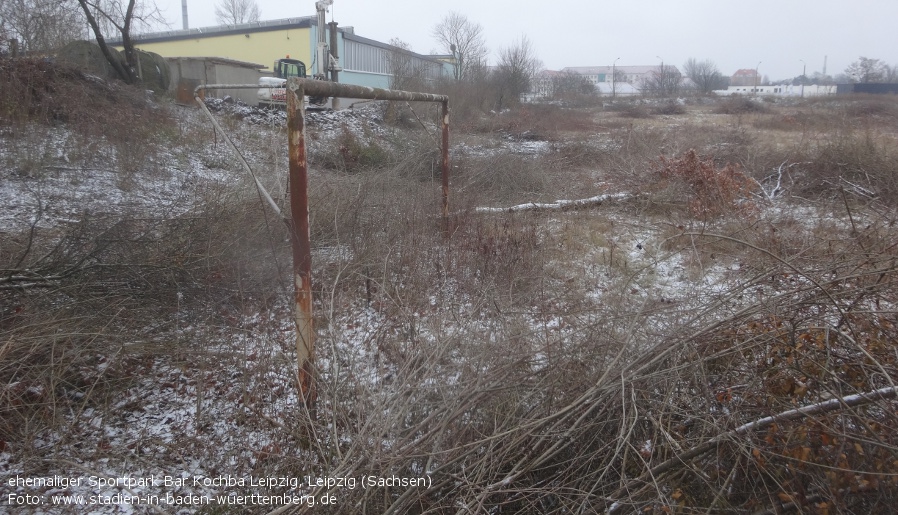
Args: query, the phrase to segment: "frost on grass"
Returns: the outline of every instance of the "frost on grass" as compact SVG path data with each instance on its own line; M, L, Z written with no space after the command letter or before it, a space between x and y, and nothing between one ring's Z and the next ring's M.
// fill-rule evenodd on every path
M787 195L733 217L744 192L740 178L702 160L668 160L668 190L596 189L597 178L614 178L607 169L563 170L543 143L490 135L475 144L491 152L527 154L525 161L570 187L572 200L527 203L530 192L515 189L501 202L472 186L456 195L471 208L453 213L445 240L438 211L439 188L417 177L367 168L313 170L317 196L310 207L319 239L313 243L318 404L315 422L297 398L289 233L279 220L268 218L251 185L228 152L192 113L180 110L177 128L190 138L155 153L126 175L116 175L122 156L114 146L80 154L65 128L50 129L44 148L27 155L2 147L4 166L2 227L25 249L32 224L40 242L85 220L84 212L143 219L121 233L76 233L66 244L102 242L108 250L84 267L92 273L5 297L0 330L14 357L2 363L4 414L21 422L3 426L0 467L13 474L233 476L433 476L432 490L377 489L342 492L336 512L356 513L367 505L398 512L463 508L525 512L663 511L679 506L754 512L768 508L770 496L821 505L820 499L894 493L882 474L895 447L893 404L881 396L867 406L828 411L840 402L855 403L890 386L895 322L891 218L876 209L846 212L813 203L793 205ZM220 115L279 202L285 198L283 116L221 106ZM360 107L346 112L309 114L309 139L329 144L346 134L387 147L399 129L382 125L379 110ZM190 483L154 489L154 494L215 494L223 489ZM54 493L147 493L139 489L81 487ZM701 207L702 191L726 186L714 211ZM639 145L606 147L622 135L613 133L595 156L626 152ZM154 252L125 252L131 240L159 245ZM628 156L649 175L655 156ZM848 239L865 253L858 258L839 241ZM522 170L510 165L504 178L517 178ZM702 454L703 442L714 442L715 453ZM322 493L304 485L294 493ZM626 141L641 135L629 126Z

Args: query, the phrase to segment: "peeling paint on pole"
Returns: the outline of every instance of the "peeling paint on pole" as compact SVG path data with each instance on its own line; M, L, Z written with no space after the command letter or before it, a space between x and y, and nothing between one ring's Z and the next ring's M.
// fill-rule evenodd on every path
M449 177L450 173L449 150L449 113L448 98L442 102L441 119L441 130L442 134L441 141L441 167L442 189L442 226L444 237L450 237L449 216Z
M449 179L449 117L448 96L364 87L317 80L294 78L287 79L287 100L291 219L290 226L293 244L298 366L298 383L304 401L313 413L317 395L314 377L314 331L312 311L311 272L311 251L308 203L308 170L304 130L304 109L302 100L304 96L337 97L406 101L438 102L442 104L441 121L442 222L444 234L449 236L448 211Z
M293 84L297 87L303 89L305 95L353 98L364 99L427 102L448 102L448 96L435 94L384 89L353 85L310 79L292 77L288 79L288 84Z
M309 410L313 412L317 396L314 375L314 323L312 313L311 249L310 234L308 194L308 171L304 131L305 127L303 100L304 94L302 89L295 84L289 84L287 90L289 177L288 187L290 192L291 218L288 223L291 232L295 302L296 341L298 365L298 384L302 398Z
M289 227L292 242L295 303L296 342L298 363L297 380L302 399L313 417L317 398L314 364L315 352L312 285L311 250L309 214L308 187L308 167L305 140L304 96L334 97L415 102L441 102L441 211L443 232L446 237L450 236L449 219L449 180L450 172L449 149L449 97L445 95L382 89L294 77L288 79L286 87L289 165L290 217L285 219ZM206 89L248 89L261 87L253 84L212 84L199 86L194 91L197 102L203 105L203 95ZM278 206L265 193L273 208L279 213ZM213 124L220 130L213 118ZM244 159L247 169L252 173Z

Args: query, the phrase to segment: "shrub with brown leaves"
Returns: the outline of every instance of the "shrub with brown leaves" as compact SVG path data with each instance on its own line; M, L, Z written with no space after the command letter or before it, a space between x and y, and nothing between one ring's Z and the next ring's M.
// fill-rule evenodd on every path
M750 213L757 208L751 200L750 193L753 183L741 171L740 166L729 162L722 168L717 168L712 158L700 156L691 148L679 158L660 157L660 166L655 172L666 183L678 183L686 185L690 191L689 210L695 217L704 218L718 216L728 212Z

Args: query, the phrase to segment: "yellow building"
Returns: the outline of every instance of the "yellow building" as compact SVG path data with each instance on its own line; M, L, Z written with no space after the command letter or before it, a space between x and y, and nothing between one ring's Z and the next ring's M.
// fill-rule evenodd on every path
M214 57L251 63L258 63L270 68L276 60L288 56L305 62L309 76L317 74L319 69L314 57L318 39L317 17L309 16L236 25L190 29L134 35L135 47L145 51L157 53L166 58L183 57ZM390 56L396 49L390 45L356 35L351 27L338 28L337 48L341 69L339 80L343 83L383 88L390 87ZM433 79L452 74L451 64L429 56L413 54L414 66L424 72L426 77ZM114 45L120 46L120 41L110 41ZM326 41L331 41L327 33Z
M136 46L142 50L157 53L164 57L217 57L240 61L262 64L267 67L271 67L275 60L288 56L303 61L311 70L312 50L317 39L314 17L304 17L229 26L199 28L138 35L133 37Z

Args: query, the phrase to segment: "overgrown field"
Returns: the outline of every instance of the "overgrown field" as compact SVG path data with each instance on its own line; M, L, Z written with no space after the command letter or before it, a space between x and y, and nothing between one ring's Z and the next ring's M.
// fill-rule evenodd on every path
M297 398L291 252L286 225L261 199L254 182L198 109L153 99L38 62L0 60L0 463L4 507L10 494L42 496L33 513L84 513L51 504L53 495L159 496L153 507L121 503L89 507L99 512L230 513L889 513L898 500L898 276L898 101L883 96L768 101L749 99L621 100L603 108L526 105L498 115L468 114L452 119L450 237L441 233L437 112L427 105L358 104L345 112L309 114L310 184L318 403L313 417ZM219 101L208 103L280 207L289 214L285 117ZM155 484L13 486L7 478L16 477L154 477ZM215 500L225 495L297 495L289 507L270 500ZM165 503L169 498L210 497L198 506ZM265 477L296 478L297 484L259 484ZM315 485L316 478L343 478L339 486Z

